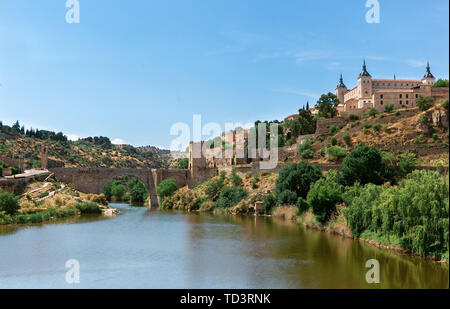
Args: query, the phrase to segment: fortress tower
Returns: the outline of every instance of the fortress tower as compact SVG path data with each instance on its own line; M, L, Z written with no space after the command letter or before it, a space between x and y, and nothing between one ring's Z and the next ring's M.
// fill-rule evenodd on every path
M431 72L429 62L427 62L426 72L423 78L422 79L422 83L426 85L433 85L435 82L435 78Z
M358 94L360 99L358 103L358 108L365 108L364 103L365 103L372 98L372 78L370 74L368 73L365 60L364 60L363 64L362 71L359 75L358 80L358 86L359 92ZM366 99L365 102L361 101L361 99Z
M341 73L339 83L336 88L336 96L338 97L340 105L344 103L344 95L347 91L347 88L343 81L343 78Z

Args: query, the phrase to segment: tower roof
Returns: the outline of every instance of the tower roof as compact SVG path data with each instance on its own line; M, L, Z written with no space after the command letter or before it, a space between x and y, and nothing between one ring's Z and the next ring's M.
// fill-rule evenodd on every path
M366 67L366 63L364 58L364 60L362 70L362 71L359 75L359 77L365 76L367 77L371 77L371 76L368 72Z
M434 78L434 77L430 70L430 66L428 61L427 60L426 74L425 72L424 78Z
M343 81L343 77L341 73L340 76L339 85L338 83L337 88L347 88Z

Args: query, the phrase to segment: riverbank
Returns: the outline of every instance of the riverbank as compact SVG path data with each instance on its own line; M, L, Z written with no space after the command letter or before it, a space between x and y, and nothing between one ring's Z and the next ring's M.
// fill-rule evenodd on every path
M84 214L96 214L104 216L113 216L119 212L117 209L108 206L106 199L103 194L98 195L92 194L85 194L75 190L73 186L64 184L51 179L47 179L43 182L35 181L27 185L23 193L19 196L15 196L11 193L1 192L0 225L45 223L57 219L75 216L80 216Z
M357 184L346 188L336 182L340 174L336 171L330 171L324 174L315 172L314 168L302 162L298 167L288 167L283 176L285 181L295 182L308 172L316 178L305 187L306 200L288 189L277 190L283 186L278 175L265 173L258 175L240 174L235 171L228 175L222 173L191 189L184 187L173 192L162 200L161 208L203 212L208 211L218 214L270 215L296 221L306 227L362 241L373 246L448 264L448 250L445 244L446 233L441 233L441 229L448 228L448 217L445 217L445 201L448 206L448 188L446 182L438 173L429 171L417 171L407 175L398 185L385 184L381 185L370 184L363 186ZM426 218L434 218L438 225L431 227ZM295 179L289 173L298 173ZM297 172L298 168L306 170Z

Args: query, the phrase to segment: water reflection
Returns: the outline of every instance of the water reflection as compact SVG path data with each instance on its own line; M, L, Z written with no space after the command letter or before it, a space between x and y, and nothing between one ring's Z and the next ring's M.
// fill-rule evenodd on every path
M371 247L365 243L303 228L295 223L264 217L249 217L161 211L115 204L122 212L114 218L85 217L65 219L46 225L23 227L14 226L0 227L0 288L10 287L45 288L74 288L64 282L65 271L64 262L70 258L79 258L82 270L80 288L448 288L448 266ZM365 261L373 258L380 260L381 282L378 286L365 283Z

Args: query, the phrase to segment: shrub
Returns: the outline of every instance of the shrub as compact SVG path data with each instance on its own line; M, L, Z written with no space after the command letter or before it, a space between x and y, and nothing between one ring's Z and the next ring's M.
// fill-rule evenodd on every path
M312 185L310 190L307 196L307 202L311 207L315 216L316 216L317 221L323 224L328 221L333 213L336 209L336 205L342 202L342 186L335 182L329 179L320 179Z
M306 138L298 147L298 154L304 159L311 159L314 155L314 153L311 148L313 143L314 143L312 139L310 138Z
M401 239L402 246L406 248L411 248L413 252L423 255L430 254L448 254L449 236L449 207L448 190L443 177L434 171L415 171L408 175L406 179L402 181L399 187L389 187L382 192L378 200L374 205L372 212L372 229L378 229L382 234L387 235L393 234Z
M259 177L260 176L256 175L254 176L253 177L251 182L251 186L253 190L254 189L258 188Z
M286 190L289 190L296 193L298 197L306 198L308 192L311 184L318 180L322 174L320 168L309 163L304 161L284 167L279 173L279 175L276 181L276 193L277 195Z
M338 141L336 138L337 137L331 137L330 140L330 144L333 146L337 145Z
M297 195L296 193L289 190L286 190L277 195L277 201L278 205L295 205L297 201Z
M6 214L10 214L10 215L14 214L18 211L20 207L18 203L18 197L11 193L7 192L0 191L0 211L4 211Z
M144 203L147 198L148 195L146 187L141 181L137 181L131 188L129 192L130 196L130 202L134 204L140 204Z
M327 148L327 154L330 159L331 160L338 161L343 158L347 155L347 152L345 148L338 146L332 146Z
M296 204L297 208L297 214L300 215L306 212L309 208L310 207L306 200L300 197L299 197Z
M371 108L368 113L368 115L372 117L376 116L378 112L375 108Z
M384 106L384 111L387 112L392 112L394 110L394 106L393 104L389 104Z
M264 211L266 214L270 214L273 208L274 207L275 207L277 201L274 195L270 193L264 199L263 206L264 204Z
M416 105L418 106L421 111L425 111L429 109L433 106L434 102L434 99L431 97L427 97L419 96L419 97L416 101Z
M418 163L417 159L417 155L411 152L407 151L399 155L399 160L398 165L400 176L404 176L410 173L416 168Z
M329 128L329 134L331 135L335 135L338 131L339 133L340 128L339 127L335 125L331 125Z
M75 207L83 214L100 214L102 211L98 204L94 202L82 202L84 203L79 203L75 204Z
M340 181L343 185L352 186L356 181L363 185L368 183L381 184L384 182L384 172L385 168L382 162L382 157L381 153L377 148L363 145L360 145L344 158L342 165L342 172Z
M215 207L220 208L228 208L233 206L240 202L240 201L248 196L248 193L244 188L240 187L236 187L224 186L221 191L219 197L215 203Z
M225 174L221 172L221 175L215 178L211 179L205 189L205 192L209 199L215 201L218 197L222 188L223 188L225 179Z
M351 137L349 133L347 133L349 132L345 133L342 137L345 143L349 146L351 146Z
M187 158L183 158L179 160L178 163L175 168L178 169L188 169L189 163L189 159Z
M349 192L350 194L346 195L344 199L348 207L344 210L344 214L346 221L350 228L354 236L359 237L361 233L370 228L372 221L372 208L374 204L377 200L382 190L380 186L369 184L362 188L358 186L356 187L350 187ZM355 195L349 204L349 195ZM357 196L355 193L357 189Z
M231 176L230 179L234 187L235 186L240 186L242 185L242 181L241 177L237 175L237 171L234 167L231 172Z
M163 201L166 197L169 197L173 195L178 188L176 182L176 180L172 178L169 178L164 180L158 185L157 189L157 193Z

